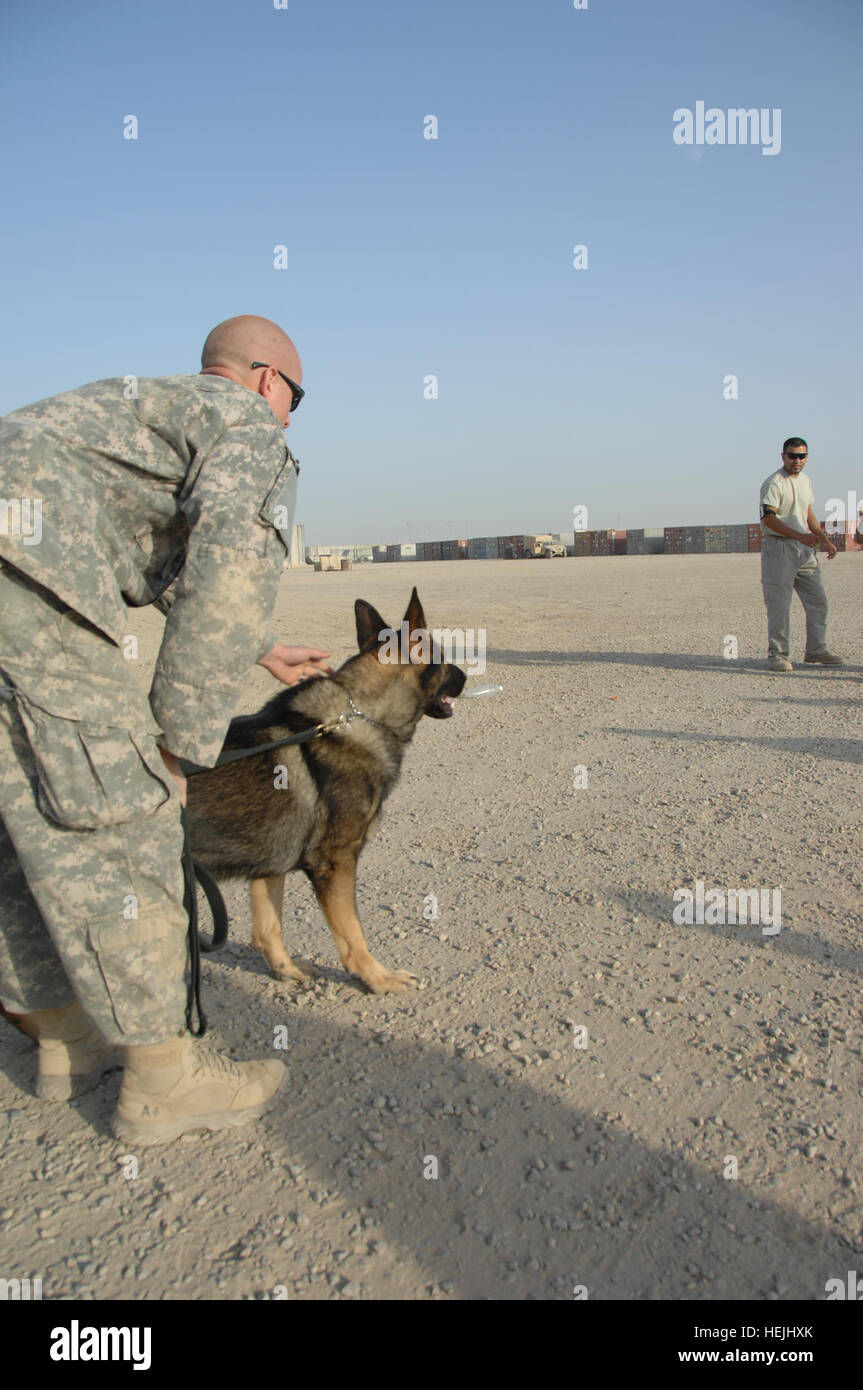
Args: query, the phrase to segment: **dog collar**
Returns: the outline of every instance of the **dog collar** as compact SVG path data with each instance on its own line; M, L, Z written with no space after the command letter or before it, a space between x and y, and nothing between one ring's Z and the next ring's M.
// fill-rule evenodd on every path
M348 692L344 692L350 707L350 713L342 713L334 720L320 727L320 734L342 731L356 718L361 718L374 727L382 728L383 726L359 709Z

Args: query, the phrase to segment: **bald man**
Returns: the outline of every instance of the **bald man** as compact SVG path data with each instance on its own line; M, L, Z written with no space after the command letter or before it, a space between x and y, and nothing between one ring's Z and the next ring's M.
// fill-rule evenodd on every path
M125 1070L113 1127L117 1137L136 1146L169 1141L189 1129L226 1127L256 1118L273 1102L286 1073L276 1060L237 1064L193 1046L185 1026L187 945L180 811L186 788L177 759L214 765L246 672L255 661L286 684L327 672L326 652L278 644L268 628L291 535L298 467L282 435L303 394L301 361L290 338L270 320L244 315L220 323L205 340L200 375L102 380L20 409L0 420L0 785L0 1002L39 1043L37 1094L62 1100L89 1088L121 1055ZM134 678L134 643L128 640L126 609L155 603L167 617L149 696Z

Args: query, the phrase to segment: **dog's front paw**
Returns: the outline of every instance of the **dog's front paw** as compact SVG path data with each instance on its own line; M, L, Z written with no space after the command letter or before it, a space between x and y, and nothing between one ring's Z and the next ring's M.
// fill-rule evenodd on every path
M314 983L317 973L312 966L302 970L291 961L285 962L270 963L270 973L273 978L280 981L292 981L302 988L310 988Z
M400 993L420 988L420 980L416 975L404 970L392 971L381 968L378 972L363 978L369 989L375 994Z

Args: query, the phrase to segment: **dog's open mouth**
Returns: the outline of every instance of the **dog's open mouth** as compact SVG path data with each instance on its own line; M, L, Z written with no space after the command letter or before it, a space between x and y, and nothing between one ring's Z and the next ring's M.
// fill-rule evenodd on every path
M438 718L450 718L453 714L453 701L461 694L466 682L466 675L459 667L448 667L446 676L434 696L430 699L425 707L425 713L431 717Z

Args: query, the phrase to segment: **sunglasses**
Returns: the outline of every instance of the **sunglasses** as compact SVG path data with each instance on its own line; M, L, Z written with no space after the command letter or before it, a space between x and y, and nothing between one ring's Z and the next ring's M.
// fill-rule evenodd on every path
M801 461L806 459L808 455L805 453L795 453L787 452L786 457L791 460Z
M288 384L292 391L292 400L290 410L294 412L303 398L305 393L301 387L278 369L275 369L280 377ZM252 369L269 367L271 365L260 362L251 362Z

